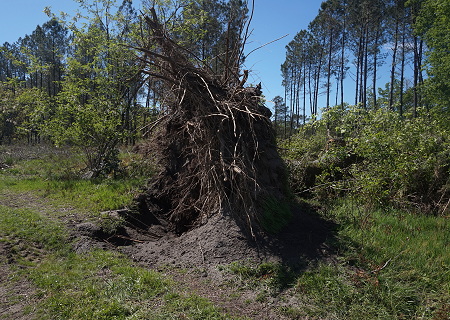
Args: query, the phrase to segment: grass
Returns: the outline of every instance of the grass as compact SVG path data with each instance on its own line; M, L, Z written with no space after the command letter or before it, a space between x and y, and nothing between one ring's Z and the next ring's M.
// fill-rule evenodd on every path
M40 301L37 311L38 319L162 319L187 317L187 319L232 319L209 301L195 294L187 293L170 279L152 270L148 270L137 266L121 254L109 251L97 250L84 254L77 254L71 251L63 226L34 211L5 208L3 205L0 209L0 219L1 239L5 242L20 238L22 243L41 243L47 250L40 261L23 263L21 256L25 246L18 248L12 247L11 253L20 266L15 274L19 276L26 276L37 289L35 295Z
M11 244L10 253L14 260L12 280L25 276L36 289L33 297L40 302L36 307L36 316L40 319L234 319L215 306L208 300L177 286L171 279L155 271L145 269L136 265L124 256L116 252L99 250L95 250L85 254L77 254L71 251L65 227L56 221L31 209L18 209L0 206L0 241ZM27 259L32 248L44 248L39 251L39 259L35 260Z
M218 265L218 270L225 272L230 273L235 275L234 284L247 289L257 290L263 294L265 293L275 295L279 293L284 289L292 285L295 278L294 272L288 267L278 263L266 262L259 264L254 264L249 261L238 261L227 265Z
M290 207L289 203L282 202L273 197L263 200L262 209L260 221L262 228L269 233L274 234L279 233L283 227L287 225L293 216Z
M66 230L60 225L49 219L44 218L43 216L36 212L28 209L14 209L1 205L0 206L0 236L7 236L11 238L17 238L24 239L28 241L42 244L47 250L59 250L64 244L67 237Z
M353 274L350 278L354 286L361 286L366 294L370 293L370 300L379 302L377 308L397 317L430 317L444 305L450 305L450 244L449 221L443 217L429 216L407 213L393 209L389 210L371 210L366 211L359 205L357 210L349 199L336 206L330 214L333 218L341 223L341 228L338 234L345 260L359 269L359 273Z
M309 266L297 274L292 273L290 268L279 264L267 263L256 265L246 262L233 263L226 266L221 266L220 270L234 274L232 284L243 290L258 291L256 301L264 303L269 295L281 300L286 299L295 302L290 305L279 307L278 312L290 318L360 319L363 314L365 319L450 319L450 235L449 231L450 223L445 217L417 215L395 210L379 210L369 209L348 199L337 203L322 215L340 225L335 232L336 237L330 245L336 248L338 255L334 262L311 262Z
M56 204L62 204L71 206L91 214L96 215L102 211L118 209L130 204L133 197L145 183L145 179L152 176L151 165L137 156L126 152L121 153L123 174L127 179L115 179L111 177L107 178L90 180L81 178L81 170L84 166L81 157L69 149L58 149L46 146L35 147L35 151L16 146L8 151L7 159L12 159L13 166L5 170L0 171L0 189L7 189L17 193L31 192ZM7 153L3 149L3 156Z

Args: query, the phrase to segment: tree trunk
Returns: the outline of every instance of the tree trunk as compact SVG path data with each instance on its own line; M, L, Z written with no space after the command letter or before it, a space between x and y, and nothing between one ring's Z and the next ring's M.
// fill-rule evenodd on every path
M328 61L327 80L327 99L326 108L328 111L328 109L330 105L330 85L331 71L332 55L333 35L333 28L331 28L330 33L330 39L329 50Z
M344 83L343 85L344 79L344 65L345 55L344 57L345 51L345 45L346 25L346 15L344 11L343 22L342 39L341 47L342 45L341 52L341 73L340 77L341 95L341 109L344 109ZM345 11L346 6L346 2L344 1L343 6L344 4L344 9Z
M379 24L380 21L378 21L376 34L375 38L374 51L374 63L373 82L373 89L372 87L373 93L373 105L374 111L377 107L376 85L377 69L377 59L378 45L379 35L380 31Z
M360 37L358 43L357 63L356 70L356 79L355 98L355 105L359 104L358 103L359 84L359 74L361 55L361 47L362 37Z
M406 25L405 20L403 20L402 37L402 47L401 66L400 86L400 102L399 111L401 118L403 115L403 101L404 81L404 75L405 55L405 33ZM415 111L414 113L414 118L415 116Z
M368 29L369 25L368 20L368 16L367 19L365 27L365 32L364 61L365 59L364 66L364 76L363 95L362 99L363 103L363 108L366 109L367 105L367 93L368 65Z
M389 98L389 109L393 110L394 88L395 71L396 63L396 57L398 41L398 24L397 9L396 11L396 15L395 20L396 18L395 25L395 34L393 54L392 64L391 71L390 89Z

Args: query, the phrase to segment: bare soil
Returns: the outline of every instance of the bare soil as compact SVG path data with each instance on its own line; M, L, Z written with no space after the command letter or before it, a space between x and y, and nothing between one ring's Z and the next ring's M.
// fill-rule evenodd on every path
M205 267L210 273L218 265L228 264L237 261L245 261L250 260L256 263L271 261L286 264L295 268L303 266L306 260L322 259L330 256L331 251L325 242L332 237L328 223L303 211L300 207L293 208L294 218L278 235L268 235L260 230L254 230L255 237L250 236L244 227L228 212L219 212L215 214L204 224L179 236L164 229L162 225L151 225L149 230L158 228L159 233L162 237L156 240L137 240L131 245L119 247L121 251L127 254L135 260L152 267L164 264L173 265L177 267ZM129 227L129 232L137 236Z
M33 305L35 304L34 295L34 290L29 282L25 278L15 279L9 267L15 263L10 253L11 245L1 242L0 243L0 319L28 319L33 318ZM31 309L25 315L24 312L28 306Z

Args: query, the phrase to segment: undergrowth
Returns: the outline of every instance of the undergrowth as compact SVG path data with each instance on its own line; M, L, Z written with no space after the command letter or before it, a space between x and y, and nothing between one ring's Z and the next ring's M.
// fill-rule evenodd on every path
M154 171L153 165L139 155L131 153L125 150L119 155L121 160L120 167L116 172L108 176L91 179L86 178L83 170L85 166L80 155L67 148L56 148L45 146L15 146L8 148L2 147L2 155L11 160L12 165L0 171L0 188L4 188L16 193L32 192L56 204L71 206L97 216L101 211L118 209L127 206L140 189L152 175Z
M450 133L448 129L450 121L446 114L425 114L425 110L419 110L423 117L415 117L411 114L400 115L394 111L383 108L372 110L365 109L360 106L336 106L324 112L322 119L311 121L303 127L290 140L281 142L291 173L291 184L294 194L303 197L315 198L321 201L338 198L356 192L367 203L377 206L386 207L393 206L400 209L428 214L444 214L450 211L450 155L449 151Z

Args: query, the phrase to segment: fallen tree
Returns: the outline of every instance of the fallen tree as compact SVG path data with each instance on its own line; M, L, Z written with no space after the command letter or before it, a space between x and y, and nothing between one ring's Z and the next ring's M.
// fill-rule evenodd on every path
M195 227L214 213L225 208L229 210L247 226L252 235L254 227L261 220L261 204L268 199L284 200L286 192L286 174L283 162L277 152L273 130L270 120L271 111L261 104L261 86L244 87L249 73L245 70L239 75L248 24L244 20L235 43L241 44L233 49L228 48L222 57L217 57L224 65L223 74L217 74L205 63L188 50L174 42L158 19L155 11L152 7L150 16L144 16L141 28L143 37L140 46L134 47L139 53L140 72L162 81L166 101L158 119L144 130L151 132L149 145L152 151L158 153L163 169L154 180L148 196L165 208L167 217L176 233L181 233Z

